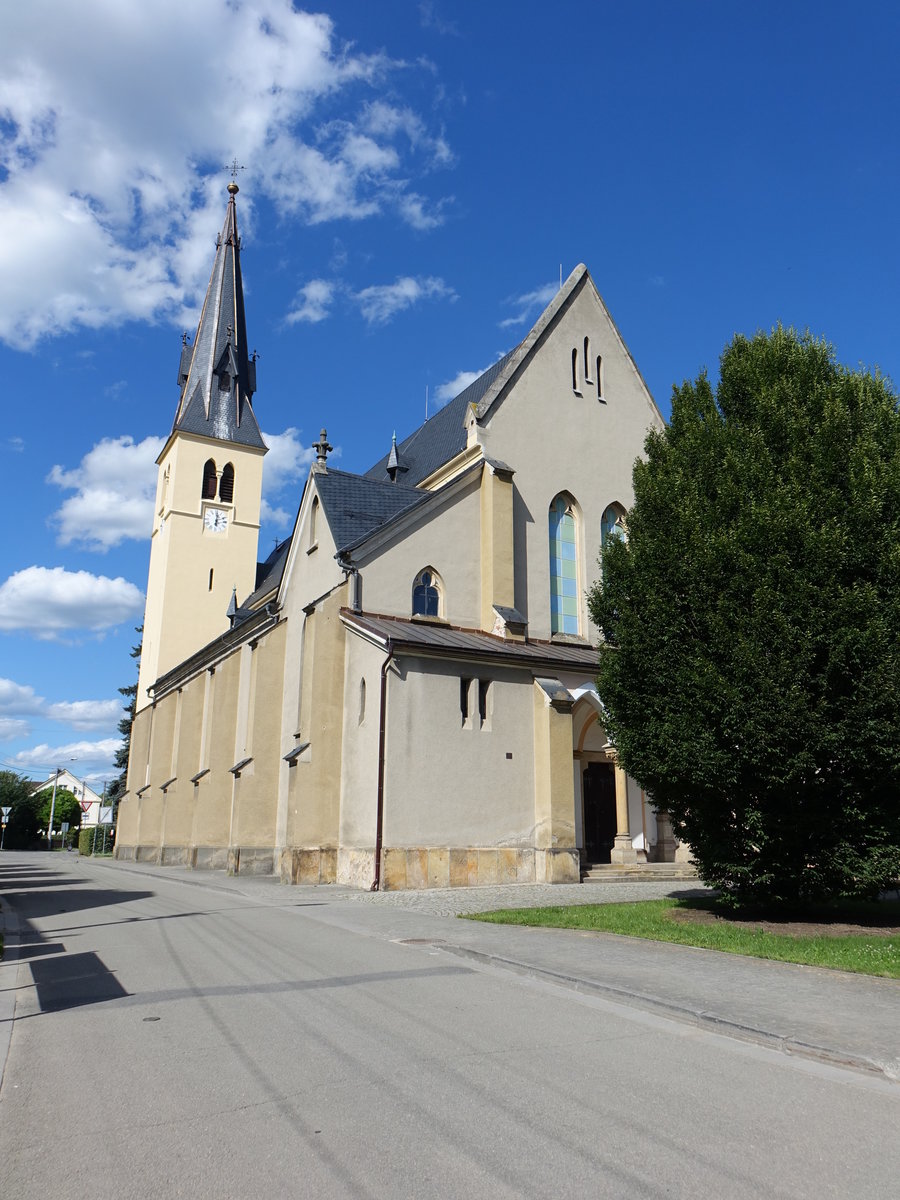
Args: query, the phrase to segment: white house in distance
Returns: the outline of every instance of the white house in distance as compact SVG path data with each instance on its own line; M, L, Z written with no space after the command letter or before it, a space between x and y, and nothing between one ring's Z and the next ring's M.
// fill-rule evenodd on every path
M101 797L82 780L78 779L68 769L59 769L57 788L66 790L73 794L79 802L82 810L82 816L81 823L82 827L98 825L100 818ZM34 795L52 788L57 775L54 770L47 780L33 785L31 794Z

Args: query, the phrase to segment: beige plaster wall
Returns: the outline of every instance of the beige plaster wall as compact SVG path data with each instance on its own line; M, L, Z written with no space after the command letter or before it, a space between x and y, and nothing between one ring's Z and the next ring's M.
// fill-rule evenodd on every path
M389 675L384 816L384 845L392 847L447 846L499 847L534 844L534 764L532 750L531 679L527 673L462 665L458 668L425 659L402 658L400 677ZM479 727L476 687L472 690L468 727L463 727L460 706L460 675L492 679L488 728Z
M246 693L248 710L244 728L244 755L252 755L253 761L236 782L231 844L240 847L273 848L276 840L276 821L280 752L280 709L283 687L286 623L282 622L264 635L250 652L249 662L245 662L245 671L251 675Z
M574 296L507 397L494 409L480 435L486 454L509 464L515 471L516 606L528 616L530 637L550 638L548 513L552 499L565 490L575 499L580 510L579 549L582 593L597 577L601 514L614 501L628 507L633 499L631 480L633 464L642 451L647 428L663 424L612 324L587 284ZM581 351L585 334L590 338L592 358L603 356L605 404L598 400L596 383L586 384L579 378L581 395L572 391L571 352L575 346ZM589 625L586 605L582 600L581 634L595 641L597 632Z
M362 606L365 611L400 616L411 615L413 580L422 569L430 566L438 573L443 585L442 616L453 624L471 627L480 626L481 606L479 534L481 521L480 472L469 478L437 509L429 508L428 519L421 515L396 538L359 557L362 580Z
M344 647L345 631L339 616L340 607L347 601L347 587L345 583L320 603L312 617L308 616L304 652L304 682L301 709L302 738L311 744L302 759L288 769L285 841L286 848L337 847L340 803L344 686Z
M386 656L381 649L348 632L346 641L344 692L347 700L344 710L340 820L340 842L341 846L374 850L376 829L380 709L381 668ZM360 683L364 678L366 685L365 715L360 722Z
M195 789L195 809L191 845L227 847L229 843L233 780L230 769L235 764L234 751L240 672L240 650L237 650L217 665L215 684L212 690L211 734L208 749L209 773L202 777Z

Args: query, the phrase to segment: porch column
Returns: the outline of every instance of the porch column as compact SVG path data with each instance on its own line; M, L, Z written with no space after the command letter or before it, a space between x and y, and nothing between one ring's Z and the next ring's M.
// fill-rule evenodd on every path
M624 864L637 862L637 853L633 847L629 824L629 819L627 797L627 777L625 772L618 762L614 759L616 810L616 819L617 831L610 859L611 863Z

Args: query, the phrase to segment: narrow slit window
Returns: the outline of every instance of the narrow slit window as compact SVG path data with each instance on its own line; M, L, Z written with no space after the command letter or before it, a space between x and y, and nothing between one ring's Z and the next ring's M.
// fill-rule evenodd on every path
M311 505L309 527L309 549L313 548L316 544L316 530L319 505L319 501L318 497L314 497Z
M480 680L478 682L478 696L479 716L482 726L488 721L489 712L490 680Z
M578 352L577 347L572 349L571 363L572 377L572 385L573 391L578 391Z
M596 380L599 400L604 403L606 402L604 393L603 382L603 370L602 357L598 355L596 359Z
M210 568L209 572L208 585L208 590L211 592L213 589L214 573L214 569Z
M366 682L364 677L360 679L359 700L358 724L362 725L365 719L366 703Z
M591 368L590 355L590 342L589 337L585 336L583 345L584 349L583 356L584 374L586 383L591 382L590 377Z
M471 681L469 678L460 678L460 706L461 716L464 723L469 720L469 696Z
M234 491L234 468L232 464L228 462L223 470L219 488L219 498L225 503L232 503Z

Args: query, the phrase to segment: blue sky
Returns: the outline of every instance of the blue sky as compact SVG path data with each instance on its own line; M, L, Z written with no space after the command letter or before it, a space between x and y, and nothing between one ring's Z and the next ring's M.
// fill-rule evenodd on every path
M237 158L248 334L259 353L256 412L269 444L259 556L290 530L315 438L323 424L345 470L364 470L424 418L427 390L431 412L520 339L571 267L585 261L664 414L673 384L715 365L728 338L782 321L828 337L842 362L877 367L898 380L898 8L885 3L540 3L535 0L341 0L307 11L280 0L83 0L76 6L34 0L4 9L4 70L0 85L0 361L5 388L0 449L3 527L0 567L0 762L36 778L62 764L96 785L111 776L122 685L134 680L130 649L142 617L156 456L173 418L181 331L194 329L227 199L225 164Z

